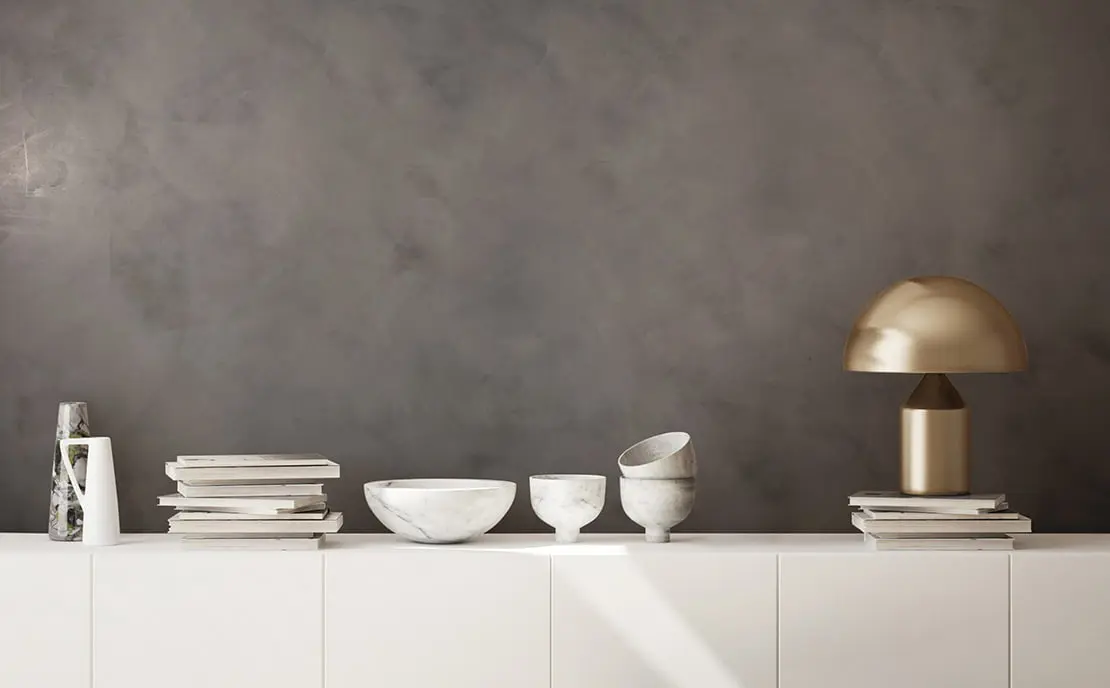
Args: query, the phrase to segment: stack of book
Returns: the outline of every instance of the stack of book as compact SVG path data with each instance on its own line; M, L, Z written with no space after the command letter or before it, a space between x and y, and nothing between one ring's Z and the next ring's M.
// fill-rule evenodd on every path
M849 503L853 507L852 524L865 534L865 539L875 550L1013 550L1013 535L1032 532L1031 519L1009 510L1005 494L990 494L938 497L911 496L896 492L864 491L850 496Z
M169 533L182 535L187 545L207 547L280 549L316 549L322 544L325 534L338 532L342 525L342 513L329 510L321 480L339 478L340 466L318 454L265 454L251 455L180 456L164 465L167 476L177 481L177 493L159 497L159 506L175 507L177 513L169 519Z

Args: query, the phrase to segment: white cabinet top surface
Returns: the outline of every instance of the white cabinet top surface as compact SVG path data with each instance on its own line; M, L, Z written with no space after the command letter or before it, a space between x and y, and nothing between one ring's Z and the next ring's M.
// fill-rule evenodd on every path
M785 534L763 533L728 534L674 533L672 542L667 544L648 544L638 534L583 534L579 542L572 544L556 544L551 533L490 534L468 543L453 545L424 545L407 542L392 534L347 534L329 535L323 548L318 551L288 553L302 556L329 553L404 551L483 551L527 553L545 556L615 555L655 553L677 555L681 553L756 554L803 554L846 553L877 554L867 547L860 534ZM53 542L44 534L18 533L0 533L0 553L86 553L91 552L134 553L164 551L205 551L210 553L217 550L186 550L179 537L165 534L126 534L119 545L107 548L87 548L79 543ZM1016 536L1015 554L1054 553L1110 553L1110 534L1031 534ZM882 553L896 555L908 553Z

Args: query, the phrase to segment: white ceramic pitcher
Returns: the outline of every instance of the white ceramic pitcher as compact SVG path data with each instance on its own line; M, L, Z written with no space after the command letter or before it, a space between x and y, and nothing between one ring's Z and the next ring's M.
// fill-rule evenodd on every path
M61 455L69 478L83 510L82 542L91 546L104 546L118 544L120 532L117 493L111 439L106 437L59 439ZM70 446L88 445L84 493L80 490L69 453Z

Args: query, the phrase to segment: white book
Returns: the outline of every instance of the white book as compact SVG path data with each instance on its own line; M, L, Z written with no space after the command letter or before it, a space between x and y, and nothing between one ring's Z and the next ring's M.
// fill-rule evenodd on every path
M1005 494L984 494L938 497L930 497L906 495L896 491L863 491L850 495L849 506L875 508L898 508L911 507L915 509L928 509L932 508L955 509L998 510L1006 500Z
M1014 539L1006 535L988 535L973 537L932 538L894 538L878 537L864 534L865 539L871 548L878 551L917 550L1012 550L1014 546Z
M189 549L288 550L315 550L321 547L325 539L325 535L317 535L309 537L274 538L183 538L183 544Z
M165 474L172 479L194 485L263 484L285 484L337 478L341 476L339 464L329 461L325 465L305 466L258 466L236 467L180 466L173 462L165 462Z
M199 513L232 514L270 516L275 516L283 514L287 514L307 512L315 512L326 509L326 503L322 503L310 505L301 509L296 509L285 511L276 511L272 509L248 507L177 507L178 512Z
M181 521L228 521L251 520L270 520L274 521L289 520L321 520L329 513L326 507L310 511L292 512L269 514L261 514L226 512L198 511L178 511L174 517Z
M971 535L986 534L1011 534L1032 532L1031 521L1027 518L996 520L924 520L916 519L904 521L872 519L860 512L852 513L852 524L864 533L875 535L920 534L938 535L963 534Z
M223 497L201 498L192 498L177 494L159 496L159 506L175 507L180 509L214 511L232 511L258 514L292 512L325 506L327 502L319 496L237 498Z
M997 509L971 509L949 508L934 506L924 507L908 506L875 506L861 507L877 512L893 512L927 514L935 514L977 516L984 514L990 514L1011 508L1009 504L1005 502L999 504Z
M254 485L194 485L178 481L177 486L179 494L188 497L244 497L295 496L318 496L325 497L322 483Z
M225 520L180 520L177 515L169 519L169 534L198 535L221 534L231 536L264 535L278 535L336 533L342 527L343 519L341 512L331 512L324 519L295 521L285 520Z
M248 467L271 466L315 466L328 465L329 460L321 454L255 454L233 455L186 455L177 457L177 465L184 467Z
M1021 514L1011 511L984 512L974 511L970 513L958 513L930 511L893 511L865 508L861 511L871 519L880 520L1004 520L1014 520L1022 518Z
M257 540L276 539L301 539L313 537L320 534L306 533L220 533L188 534L176 533L187 540L230 539L253 539Z

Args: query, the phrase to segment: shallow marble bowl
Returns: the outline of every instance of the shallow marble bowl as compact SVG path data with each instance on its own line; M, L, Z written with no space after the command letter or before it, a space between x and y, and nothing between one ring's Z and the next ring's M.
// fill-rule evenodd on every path
M531 502L534 511L541 520L555 529L556 541L562 543L576 543L581 528L595 520L604 507L606 479L600 475L550 474L531 476L529 481Z
M622 477L620 481L620 492L622 507L631 520L645 528L646 541L650 543L665 543L670 541L670 529L688 517L693 508L695 500L695 480L691 478L683 479L641 479Z
M618 462L622 475L633 478L676 479L695 478L697 469L696 457L690 434L683 432L668 432L645 439L631 446L620 455Z
M472 479L405 479L364 483L364 493L371 511L389 530L411 541L430 544L445 544L462 542L480 536L492 528L505 516L515 497L516 484L508 481Z

